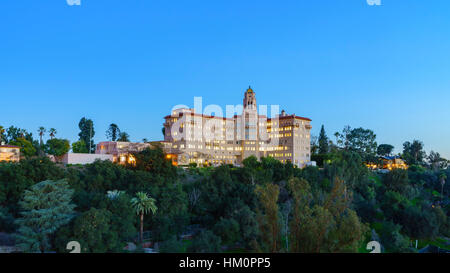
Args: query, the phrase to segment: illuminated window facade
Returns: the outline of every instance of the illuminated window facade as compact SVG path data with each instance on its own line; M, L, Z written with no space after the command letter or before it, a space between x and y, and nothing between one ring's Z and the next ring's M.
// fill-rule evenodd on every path
M132 154L133 153L139 152L147 148L152 148L152 145L149 143L139 143L125 142L108 141L104 142L97 143L96 150L96 154L105 154L113 156L113 161L122 164L135 164L136 161Z
M288 115L283 111L274 118L267 118L267 116L258 114L255 92L250 88L244 92L243 110L241 115L236 115L232 118L226 118L195 113L194 109L176 109L170 115L165 117L164 129L165 133L164 141L160 142L163 146L164 151L177 159L177 165L187 165L191 163L216 165L225 164L241 165L243 160L249 156L262 157L271 156L283 162L289 161L299 167L305 167L310 161L310 139L311 119L300 117L294 114Z
M20 147L9 145L1 145L0 148L0 162L19 162L20 160Z

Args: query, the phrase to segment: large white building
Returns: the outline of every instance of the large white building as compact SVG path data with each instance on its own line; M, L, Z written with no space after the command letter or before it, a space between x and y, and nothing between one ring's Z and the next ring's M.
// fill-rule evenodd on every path
M229 164L240 165L244 159L252 155L258 158L270 156L283 162L291 161L295 166L302 167L310 163L310 141L311 119L287 114L283 111L274 118L269 118L265 115L258 114L255 92L249 87L244 95L242 114L229 118L207 115L196 113L194 109L181 108L173 110L171 115L166 116L164 126L165 134L164 141L160 142L168 156L176 165L187 165L191 163L216 165L223 164Z
M81 165L91 164L95 162L97 160L105 161L106 160L113 161L113 156L108 154L97 154L77 153L66 153L60 160L60 162L64 164Z

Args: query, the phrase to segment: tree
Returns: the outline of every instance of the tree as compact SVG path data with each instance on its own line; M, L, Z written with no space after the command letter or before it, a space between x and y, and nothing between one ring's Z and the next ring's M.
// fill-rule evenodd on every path
M22 201L19 203L22 209L21 216L16 222L19 227L17 238L19 242L19 246L25 251L32 252L38 251L45 252L49 246L49 236L55 232L60 227L70 222L74 215L74 206L71 202L74 191L69 186L68 182L65 180L52 181L48 180L33 185L30 189L25 191Z
M46 131L46 129L42 126L40 127L39 127L38 131L40 138L40 146L43 146L44 145L43 141L43 137Z
M79 125L80 132L79 135L79 139L84 141L86 145L87 150L90 152L95 152L95 146L93 140L93 138L95 134L93 121L91 119L87 119L84 117L80 120Z
M0 206L0 232L12 233L15 231L14 218L10 212L9 212L8 208Z
M340 147L346 149L350 148L349 147L349 139L348 139L351 132L351 127L347 125L348 126L345 126L342 132L342 134L338 132L337 131L334 135L336 138L336 144Z
M411 205L409 200L404 196L398 192L389 190L384 194L382 201L380 203L380 207L382 210L384 215L387 220L391 220L396 223L401 223L403 214L406 209Z
M436 171L444 167L445 167L443 163L445 163L447 160L441 157L441 155L437 152L431 151L428 157L427 158L430 164L431 168L435 171Z
M60 157L68 153L70 149L70 145L69 141L65 139L60 139L55 138L48 140L45 146L45 150L47 154L53 155L56 157Z
M319 151L318 141L318 137L314 135L311 135L310 139L311 153L313 155L317 154Z
M32 143L33 141L32 133L28 133L25 129L18 128L13 126L11 126L5 131L7 132L5 140L6 143L9 143L18 139L19 138L23 138Z
M432 208L422 207L411 205L405 209L400 212L401 217L398 223L402 225L404 232L408 235L413 238L420 239L434 239L438 235L440 226L439 220L436 214L437 210Z
M6 136L4 135L5 131L4 127L2 126L0 126L0 145L2 145L2 143L6 140Z
M121 249L121 243L116 232L112 228L112 213L105 209L101 209L91 208L91 209L83 213L75 219L73 230L73 238L80 243L82 252L98 253L115 252L119 252Z
M310 207L310 202L313 201L309 183L305 180L294 178L289 180L288 184L288 188L294 201L294 208L291 222L290 223L291 236L290 252L355 252L357 249L366 230L365 226L361 223L355 211L350 209L351 193L347 189L344 182L339 179L335 179L331 191L323 202L319 202Z
M116 141L118 139L121 132L117 124L112 123L111 125L110 123L108 130L107 129L106 134L107 138L111 140L112 141Z
M257 185L255 191L258 197L264 214L260 214L260 225L261 233L263 237L265 243L270 252L277 252L279 248L279 240L280 230L278 212L278 206L277 202L279 197L279 187L274 184L267 184L263 186Z
M52 162L47 156L43 158L27 158L23 159L17 164L0 164L0 207L7 207L10 213L17 218L19 215L20 207L18 203L22 199L24 191L33 185L41 181L48 180L58 180L64 177L64 170Z
M424 146L423 142L416 140L415 139L412 143L408 141L403 144L403 157L407 163L407 164L412 165L419 165L423 164L423 161L426 156L426 154L424 150Z
M18 132L20 129L13 126L10 126L6 131L6 135L5 142L8 143L14 140L15 140L20 137Z
M181 253L183 249L183 242L180 240L178 240L176 235L173 235L169 240L162 242L159 251L161 253Z
M303 230L301 229L304 221L306 220L306 214L309 210L309 204L312 198L310 191L310 185L306 180L297 178L291 178L288 182L288 189L293 199L293 214L292 219L290 222L290 235L291 239L290 250L292 252L299 252L302 239L302 234Z
M253 155L246 158L242 162L244 166L243 170L242 170L244 174L244 178L248 178L243 181L243 182L247 182L253 185L256 183L256 177L258 174L258 170L259 164L257 157Z
M407 191L410 186L409 184L408 171L400 169L395 169L383 176L383 183L388 191L389 190L390 190L398 192L403 195L406 194Z
M50 128L49 133L49 137L50 135L51 139L53 139L57 133L57 130L54 128Z
M442 173L439 177L439 178L441 185L441 203L443 200L443 194L444 186L446 182L447 178L447 175L444 173Z
M319 154L327 154L329 151L329 141L324 128L324 125L322 125L318 141L319 145Z
M175 181L177 176L177 167L173 166L172 162L167 159L163 151L160 147L156 147L158 148L152 149L148 148L138 153L133 153L134 158L136 159L136 163L132 165L126 166L131 169L143 171L150 172L154 175L159 177L163 177L166 181Z
M106 203L106 209L112 213L110 227L113 232L117 234L119 241L124 242L135 236L137 231L135 226L136 222L135 212L133 207L131 203L131 197L123 191L108 191L108 199Z
M119 135L119 139L118 137L117 141L126 142L130 142L129 135L129 134L125 132L121 132Z
M189 246L188 252L195 253L219 253L220 251L221 241L220 237L216 236L212 231L208 230L206 230L197 235L194 239L192 243L193 244Z
M169 177L159 176L161 177L155 179L153 183L154 186L149 191L154 198L158 201L158 212L152 219L152 234L154 240L163 241L168 239L175 234L181 235L185 230L186 223L188 216L187 212L188 206L188 200L186 192L183 189L181 183L174 181ZM148 174L152 176L158 176L156 171ZM148 185L143 188L148 189ZM147 223L151 224L148 220Z
M240 232L239 232L241 240L246 247L251 248L253 242L256 242L260 235L260 231L258 227L258 223L255 212L250 209L248 205L244 205L239 207L238 211L234 210L233 217L239 224Z
M125 194L125 192L123 191L114 190L112 191L107 191L107 196L109 200L116 200Z
M400 253L405 252L409 252L411 251L408 246L408 239L403 236L400 232L401 226L389 221L390 222L382 222L382 228L380 234L381 244L387 249L391 252L395 252Z
M368 168L363 164L363 160L360 153L344 150L337 152L331 163L325 165L324 173L329 181L333 181L337 177L345 181L346 185L349 189L356 189L362 184L367 181L369 172ZM312 188L315 184L311 181Z
M377 149L376 136L373 131L366 129L361 128L352 129L349 136L350 148L351 149L362 154L374 155Z
M390 156L392 153L395 147L389 144L381 144L378 146L377 153L380 156Z
M285 240L285 250L288 251L289 251L289 239L290 235L289 222L290 216L292 209L292 204L291 200L289 200L282 204L281 209L282 220L283 226L282 230Z
M72 143L72 152L75 153L88 153L89 151L87 147L86 148L86 144L83 140L79 140L79 141Z
M24 138L17 138L17 139L10 142L8 143L12 145L19 146L21 149L21 153L26 157L30 157L36 155L36 149L31 142L27 140Z
M143 231L144 215L150 213L155 214L157 210L157 208L156 203L155 205L156 200L148 196L146 193L142 192L138 192L135 197L131 200L132 205L134 208L136 212L140 217L140 240L142 244L143 242Z
M221 218L214 226L213 230L215 234L220 235L221 239L224 244L234 244L239 238L239 231L240 233L239 223L235 220L231 218Z
M377 148L376 135L372 130L360 128L351 129L351 126L346 126L343 130L342 134L338 133L334 135L336 135L338 144L343 148L347 150L353 151L359 153L362 158L366 161L372 160L376 153Z

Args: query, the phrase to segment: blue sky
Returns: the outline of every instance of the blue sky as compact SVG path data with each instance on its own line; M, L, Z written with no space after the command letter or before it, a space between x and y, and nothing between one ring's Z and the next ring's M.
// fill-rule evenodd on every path
M450 9L450 0L382 0L382 6L368 6L365 0L226 0L191 1L165 0L150 1L138 0L81 0L81 6L68 6L65 0L40 1L26 0L9 0L0 2L0 124L6 127L13 125L30 130L35 134L38 126L57 127L60 136L75 142L78 132L78 121L85 116L94 120L96 133L95 141L105 140L106 127L113 121L135 141L143 139L160 140L163 118L175 104L193 105L194 96L203 96L203 104L239 104L249 84L255 90L259 104L278 104L288 112L313 119L313 134L317 135L321 125L325 125L329 136L346 126L370 128L376 132L378 143L391 143L400 151L403 141L417 139L424 141L427 152L434 150L450 158Z

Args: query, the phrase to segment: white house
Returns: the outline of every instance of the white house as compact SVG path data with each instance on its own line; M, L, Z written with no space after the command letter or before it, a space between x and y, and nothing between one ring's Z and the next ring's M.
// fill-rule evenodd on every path
M97 160L108 160L112 162L113 160L113 156L109 154L97 154L77 153L68 153L63 156L62 155L61 163L66 164L78 164L82 165L94 163Z

